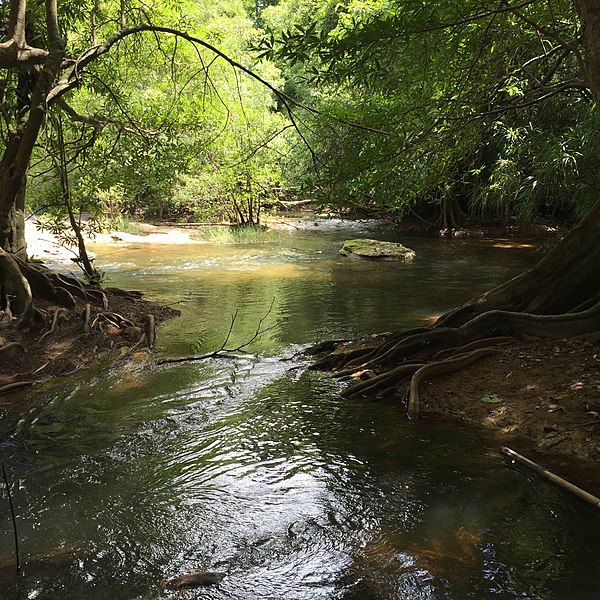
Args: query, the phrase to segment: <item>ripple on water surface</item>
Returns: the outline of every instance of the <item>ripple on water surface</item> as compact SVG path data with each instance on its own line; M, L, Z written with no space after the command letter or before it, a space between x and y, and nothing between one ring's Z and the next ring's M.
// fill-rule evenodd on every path
M338 242L348 234L334 226L322 238L301 232L269 249L258 245L210 250L199 245L187 250L139 248L134 261L121 262L123 253L109 257L110 284L140 289L156 300L178 303L184 315L161 330L159 352L168 357L210 351L221 346L238 309L230 343L236 345L253 336L260 318L271 329L249 348L255 356L157 367L142 363L83 373L41 389L45 404L33 422L0 449L12 475L25 571L18 578L13 574L10 519L0 520L0 573L8 598L164 599L160 581L199 567L228 573L219 587L185 593L179 597L237 600L402 599L560 598L565 590L577 597L597 593L599 524L555 493L505 464L498 456L497 443L472 428L445 422L409 424L396 405L343 400L338 382L313 372L302 372L300 362L277 360L283 349L290 357L298 346L328 337L349 337L418 322L515 273L531 262L531 250L468 242L411 241L418 254L412 265L370 264L338 257Z

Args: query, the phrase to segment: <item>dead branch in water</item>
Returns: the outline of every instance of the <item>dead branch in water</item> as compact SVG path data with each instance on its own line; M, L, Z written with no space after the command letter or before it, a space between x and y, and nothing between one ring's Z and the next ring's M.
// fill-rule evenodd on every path
M15 549L16 571L19 572L21 567L20 568L19 545L16 519L8 478L4 462L1 463L3 477L6 488L12 521L14 540Z
M238 309L231 317L231 322L226 336L221 346L218 350L205 354L176 358L158 359L155 364L159 365L198 361L213 358L235 358L237 353L242 351L262 335L271 330L273 326L263 328L264 320L271 314L275 301L274 297L267 312L259 318L256 330L253 336L235 348L226 348L227 344L231 336L238 314Z
M514 461L527 467L542 477L590 504L596 509L600 509L600 499L557 475L552 472L545 469L539 465L507 447L503 447L499 450Z

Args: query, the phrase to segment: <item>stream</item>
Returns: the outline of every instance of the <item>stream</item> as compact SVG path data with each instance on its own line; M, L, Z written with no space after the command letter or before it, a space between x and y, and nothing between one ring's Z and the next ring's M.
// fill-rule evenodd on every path
M160 357L186 356L241 345L263 330L239 358L153 366L138 360L113 365L107 360L93 368L35 388L43 408L34 420L0 443L0 455L9 472L18 524L22 571L15 575L12 526L5 489L0 496L0 597L4 599L56 599L117 600L183 598L243 600L584 599L600 598L600 519L588 509L502 459L498 451L501 441L488 431L439 417L410 424L399 405L341 399L342 384L322 373L304 370L308 362L299 352L310 344L332 338L350 338L419 325L524 270L541 256L534 242L492 239L428 239L396 235L375 222L296 221L291 232L275 231L252 243L232 244L93 246L110 286L141 290L147 298L179 308L183 316L160 326L156 351ZM337 255L343 239L370 236L403 242L418 254L412 263L362 261ZM197 568L226 573L220 585L181 592L164 591L163 581Z

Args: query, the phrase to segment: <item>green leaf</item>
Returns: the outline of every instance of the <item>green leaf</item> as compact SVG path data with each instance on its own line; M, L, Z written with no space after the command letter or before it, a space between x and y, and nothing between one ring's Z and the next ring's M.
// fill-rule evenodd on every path
M481 399L482 402L493 404L502 402L502 399L495 394L485 394Z

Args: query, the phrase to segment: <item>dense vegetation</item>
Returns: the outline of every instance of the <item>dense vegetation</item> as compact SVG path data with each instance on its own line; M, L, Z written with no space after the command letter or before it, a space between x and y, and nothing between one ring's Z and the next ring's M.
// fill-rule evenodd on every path
M62 3L57 7L58 47L65 41L63 63L57 67L43 119L31 153L26 208L62 222L67 205L106 221L128 215L159 220L258 222L261 206L295 194L310 195L322 203L357 211L374 211L401 218L411 206L450 227L461 213L483 213L506 219L529 219L541 213L573 222L593 205L598 184L599 118L583 76L577 41L579 22L571 1L485 4L470 1L434 3L353 0L341 3L306 0L162 3L147 5L97 1L81 4ZM25 118L39 71L39 61L5 63L2 134L6 148ZM51 42L41 3L12 2L25 10L25 39L32 47L48 47ZM285 93L279 96L236 66L243 66ZM88 49L109 39L110 50L92 58ZM9 4L1 10L6 40L10 31ZM300 101L309 111L294 105L287 97ZM227 56L224 61L211 46Z

